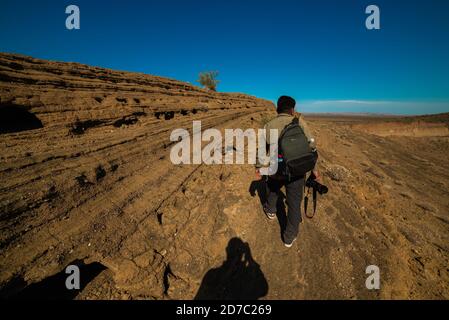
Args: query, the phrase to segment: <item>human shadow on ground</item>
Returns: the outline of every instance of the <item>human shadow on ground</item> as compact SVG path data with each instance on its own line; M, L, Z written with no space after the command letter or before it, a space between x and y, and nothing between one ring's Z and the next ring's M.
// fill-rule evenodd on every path
M252 257L249 245L238 238L231 238L226 249L227 258L220 267L209 270L204 277L200 287L196 295L195 300L256 300L265 296L268 292L268 284L264 275L259 266Z

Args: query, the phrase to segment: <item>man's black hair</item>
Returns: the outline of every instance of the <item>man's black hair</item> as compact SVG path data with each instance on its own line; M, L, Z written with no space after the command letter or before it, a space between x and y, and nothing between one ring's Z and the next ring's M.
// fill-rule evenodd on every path
M278 99L277 106L277 113L286 113L290 110L295 108L296 104L296 102L292 97L286 96L282 96Z

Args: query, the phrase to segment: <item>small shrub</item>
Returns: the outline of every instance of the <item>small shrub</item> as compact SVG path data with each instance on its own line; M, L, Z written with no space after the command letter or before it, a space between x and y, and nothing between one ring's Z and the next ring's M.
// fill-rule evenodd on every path
M217 86L220 81L217 78L219 74L217 71L209 71L207 72L203 72L199 74L199 78L198 82L203 86L208 89L212 91L216 91L217 90Z

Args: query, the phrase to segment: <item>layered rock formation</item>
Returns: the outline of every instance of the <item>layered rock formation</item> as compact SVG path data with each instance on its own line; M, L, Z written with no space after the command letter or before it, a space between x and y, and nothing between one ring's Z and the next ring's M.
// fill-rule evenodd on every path
M210 92L183 82L148 75L115 71L73 63L50 62L17 55L0 54L0 117L1 121L0 202L1 235L0 282L4 294L10 295L60 272L73 262L87 264L98 263L108 269L107 278L111 285L106 293L98 293L97 297L112 298L123 291L131 292L134 297L161 298L168 296L169 283L178 282L186 287L185 298L195 294L188 277L195 273L199 281L216 254L207 255L205 248L212 230L198 228L198 219L205 219L204 223L218 227L221 219L213 192L220 194L219 185L207 182L220 179L221 171L212 177L199 175L203 182L195 192L188 189L189 180L202 166L173 166L170 161L170 133L176 128L191 129L193 120L202 120L203 128L233 126L245 119L250 121L273 107L270 102L246 95ZM189 270L185 280L179 275ZM176 296L182 297L183 292L179 291Z

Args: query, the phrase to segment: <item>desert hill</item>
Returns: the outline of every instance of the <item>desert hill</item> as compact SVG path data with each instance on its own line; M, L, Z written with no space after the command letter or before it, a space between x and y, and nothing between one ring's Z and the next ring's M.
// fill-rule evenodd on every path
M2 296L15 298L40 297L91 299L169 299L224 298L308 299L327 298L366 299L389 298L449 298L449 196L448 135L438 129L425 134L406 134L410 128L397 130L392 135L381 131L383 118L374 123L360 118L306 117L317 139L320 150L320 169L331 193L320 199L317 216L311 220L304 218L298 241L290 250L283 246L280 236L285 206L279 202L279 223L267 221L260 208L260 199L264 197L263 184L254 180L254 168L250 165L204 165L174 166L169 159L171 131L176 128L190 129L193 120L202 120L204 128L258 128L275 113L271 102L241 94L213 93L182 82L148 75L115 71L73 63L57 63L12 54L0 54L0 291ZM69 292L63 287L66 265L81 265L83 287L81 292ZM381 290L367 291L365 268L372 263L381 269Z

